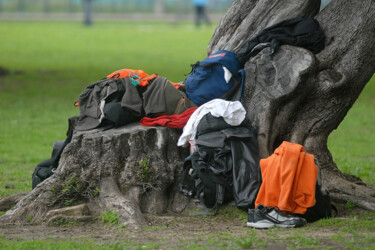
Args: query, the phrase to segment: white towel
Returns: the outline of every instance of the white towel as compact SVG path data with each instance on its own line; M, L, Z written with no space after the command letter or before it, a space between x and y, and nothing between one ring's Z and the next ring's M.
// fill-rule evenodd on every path
M202 117L208 113L216 117L222 117L229 125L236 126L240 125L245 118L246 112L241 102L237 101L228 101L221 99L214 99L200 106L191 116L183 129L183 132L179 139L177 143L178 146L182 146L186 145L190 141L195 142L196 129Z

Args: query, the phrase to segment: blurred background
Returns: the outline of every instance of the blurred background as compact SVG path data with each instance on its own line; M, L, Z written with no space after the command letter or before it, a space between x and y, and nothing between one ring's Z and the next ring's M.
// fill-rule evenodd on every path
M172 21L181 20L192 20L194 13L193 1L187 0L0 0L0 18L5 19L15 19L19 18L36 19L60 19L81 20L85 7L85 3L90 4L93 17L96 20L122 19L143 20L168 20ZM233 2L232 0L209 0L207 3L207 11L212 19L217 21Z
M22 18L29 19L58 19L81 20L82 15L85 11L85 4L90 5L90 10L92 15L95 20L123 19L142 20L168 20L172 21L185 20L192 20L194 13L194 8L193 1L189 0L0 0L0 19L18 19ZM217 21L226 11L234 0L206 0L206 11L210 14L210 18ZM321 8L325 7L331 0L322 0Z

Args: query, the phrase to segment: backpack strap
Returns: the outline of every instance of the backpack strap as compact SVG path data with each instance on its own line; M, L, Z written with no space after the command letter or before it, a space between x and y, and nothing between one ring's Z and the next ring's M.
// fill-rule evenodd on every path
M196 67L201 66L200 63L200 61L198 61L194 64L189 65L191 66L191 70L188 74L184 75L187 76L191 73L193 72ZM203 64L202 66L204 66Z
M216 203L214 207L216 210L215 214L216 214L223 203L224 202L224 198L225 190L224 186L218 183L216 185Z
M192 155L189 155L189 156L185 158L185 161L183 167L183 171L179 179L178 184L177 191L181 194L188 197L189 199L195 196L196 192L195 181L194 177L190 175L190 170L192 169L192 165L191 161Z
M219 98L230 101L241 101L244 87L245 77L246 75L244 69L240 69L237 73L237 75L240 75L241 79L240 84L238 84L238 81L225 93Z
M244 69L240 69L239 72L241 75L241 83L239 97L239 101L241 101L244 87L245 76L245 72Z

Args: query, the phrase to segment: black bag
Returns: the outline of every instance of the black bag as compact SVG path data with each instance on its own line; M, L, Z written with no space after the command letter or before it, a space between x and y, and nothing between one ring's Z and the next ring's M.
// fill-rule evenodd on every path
M253 207L261 182L261 174L259 164L259 156L255 130L251 127L242 125L238 126L231 126L225 122L223 118L219 117L213 117L209 112L201 120L197 128L197 135L196 139L197 151L185 160L183 173L179 181L178 192L191 198L195 195L199 198L200 202L207 207L217 211L221 205L234 200L238 208L246 210L250 207Z
M233 194L233 179L232 168L226 168L231 160L229 157L224 157L220 159L220 157L214 157L215 153L224 156L231 152L229 147L215 152L215 149L204 147L204 149L203 149L192 154L192 165L194 170L193 175L193 179L199 179L199 183L196 187L197 198L199 198L200 202L208 208L211 208L215 210L219 209L221 205L231 201L234 199Z
M51 158L43 161L36 166L32 175L32 189L34 189L38 184L42 182L46 179L50 177L54 173L58 166L59 161L62 153L66 145L69 144L72 138L73 134L73 130L76 123L78 119L78 117L71 117L68 121L69 125L67 133L67 138L63 141L58 141L54 143Z
M337 208L331 203L331 199L328 191L322 188L317 181L315 195L316 203L314 206L307 209L306 212L302 217L306 219L308 223L309 222L314 222L324 218L329 218L337 215ZM334 213L331 212L333 211Z

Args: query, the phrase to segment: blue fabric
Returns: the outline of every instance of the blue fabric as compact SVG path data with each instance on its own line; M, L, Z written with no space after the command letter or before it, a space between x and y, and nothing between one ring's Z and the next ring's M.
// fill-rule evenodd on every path
M196 63L193 67L192 72L187 77L184 82L186 90L186 96L198 106L199 106L211 100L222 96L234 85L235 79L239 75L240 65L234 52L222 50L211 55L202 61ZM225 66L232 74L231 80L227 83L224 77L224 70L222 66Z

